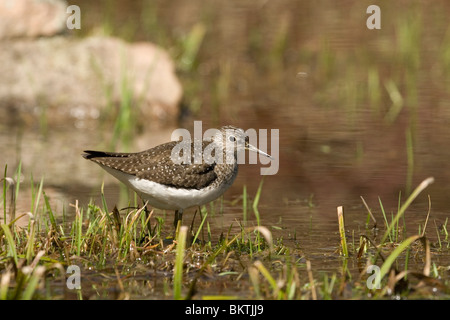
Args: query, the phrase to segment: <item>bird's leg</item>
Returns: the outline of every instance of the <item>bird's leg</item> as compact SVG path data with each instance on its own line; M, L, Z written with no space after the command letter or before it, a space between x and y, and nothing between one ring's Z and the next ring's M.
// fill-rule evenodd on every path
M146 217L148 217L149 211L147 205L148 205L148 201L145 201L142 199L144 211Z
M190 233L191 235L193 234L193 230L195 219L197 212L197 210L195 210L193 218L191 223L189 235Z
M151 213L151 212L148 208L148 201L141 200L143 201L143 205L145 218L147 222L147 226L146 226L148 231L149 239L151 236L151 223L149 218Z
M178 221L182 222L182 218L183 210L176 210L175 213L174 222L174 226L176 229L178 225Z
M174 220L175 234L177 234L178 226L179 223L181 225L183 210L176 210L175 213Z

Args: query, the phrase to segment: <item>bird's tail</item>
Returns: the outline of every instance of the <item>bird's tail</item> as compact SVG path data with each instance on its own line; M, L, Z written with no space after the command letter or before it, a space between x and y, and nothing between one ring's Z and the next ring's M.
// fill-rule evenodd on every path
M83 155L82 153L82 156L86 159L105 158L114 157L125 158L129 156L131 154L129 153L123 153L107 152L101 151L85 150Z

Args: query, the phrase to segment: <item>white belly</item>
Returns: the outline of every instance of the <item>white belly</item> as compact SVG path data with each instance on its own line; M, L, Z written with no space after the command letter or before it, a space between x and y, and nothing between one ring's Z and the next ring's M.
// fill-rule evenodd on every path
M208 186L202 189L187 189L171 187L143 179L135 178L137 177L103 166L102 166L105 170L121 181L136 192L144 201L148 201L150 205L159 209L172 210L183 210L195 206L201 206L214 200L221 196L232 184L236 175L233 176L227 183L217 187Z

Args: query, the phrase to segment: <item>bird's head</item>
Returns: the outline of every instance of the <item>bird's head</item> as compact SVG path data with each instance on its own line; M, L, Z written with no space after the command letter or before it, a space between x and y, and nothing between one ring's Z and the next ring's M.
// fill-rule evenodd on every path
M249 136L245 133L243 129L239 128L229 125L223 127L213 136L212 140L217 144L221 146L227 153L230 152L236 155L238 151L243 151L247 150L261 154L271 159L274 159L270 155L249 143Z

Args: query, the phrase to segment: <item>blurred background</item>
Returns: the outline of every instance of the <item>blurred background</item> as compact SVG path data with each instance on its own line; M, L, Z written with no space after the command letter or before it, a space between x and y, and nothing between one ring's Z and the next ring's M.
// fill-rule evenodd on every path
M313 210L319 218L335 217L336 207L342 205L365 214L360 195L372 206L377 207L379 196L389 209L396 208L400 192L403 200L425 177L434 176L437 180L418 201L424 219L428 202L425 194L430 194L437 221L448 218L450 187L450 7L449 1L377 1L253 1L150 1L103 0L95 1L17 1L4 1L0 6L0 59L0 168L7 166L7 176L13 176L21 162L23 207L28 211L27 188L31 175L37 183L43 176L46 193L57 207L70 210L68 204L78 200L84 205L93 197L98 203L103 180L108 203L126 203L129 193L97 166L81 158L82 151L88 149L135 152L169 141L172 130L180 127L192 130L194 120L203 120L203 129L230 124L247 129L279 129L279 174L265 177L260 205L262 218L295 220L306 210ZM224 195L227 200L239 199L245 184L250 197L254 195L261 181L260 165L242 165L235 185ZM366 26L368 5L377 4L381 10L381 30L369 30ZM74 12L65 10L70 4L80 7L81 29L68 29L66 24Z

